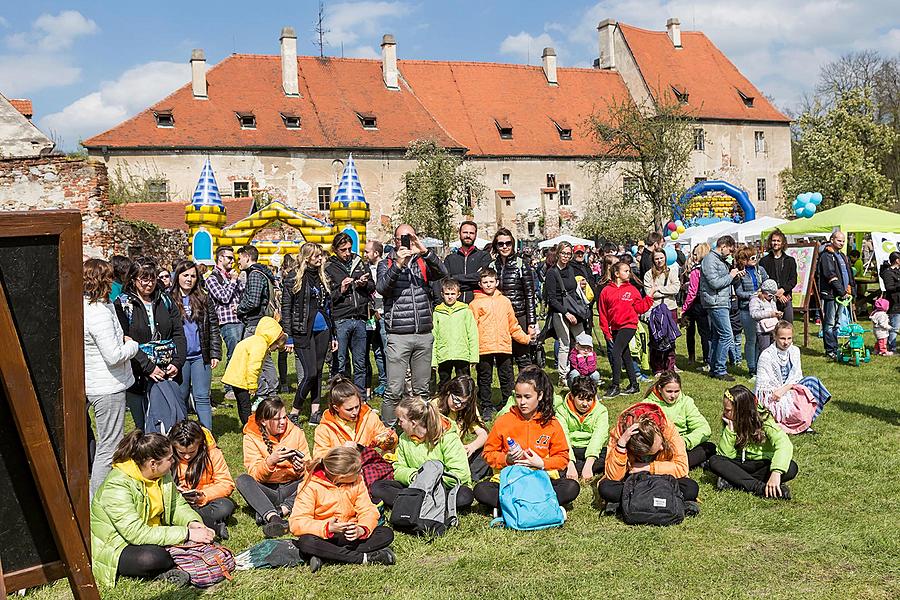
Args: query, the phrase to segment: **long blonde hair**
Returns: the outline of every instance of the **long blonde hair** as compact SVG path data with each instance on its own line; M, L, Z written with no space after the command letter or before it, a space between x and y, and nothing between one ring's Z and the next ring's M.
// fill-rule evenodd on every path
M400 401L397 410L401 410L406 414L406 418L416 424L425 428L426 432L424 441L429 448L433 448L437 445L444 433L444 429L439 410L430 402L419 396L409 396Z
M339 446L332 449L324 456L310 462L307 467L307 471L311 474L319 469L323 469L329 478L333 476L339 477L359 474L361 470L361 456L356 447L351 448L342 446Z
M296 270L296 276L293 290L296 294L300 291L306 270L310 260L317 253L323 254L323 261L319 268L319 276L326 290L330 293L330 287L325 270L324 250L317 244L310 242L306 242L299 248Z
M696 256L691 265L696 265L700 263L711 251L710 245L706 242L702 242L695 247L692 252L692 260Z

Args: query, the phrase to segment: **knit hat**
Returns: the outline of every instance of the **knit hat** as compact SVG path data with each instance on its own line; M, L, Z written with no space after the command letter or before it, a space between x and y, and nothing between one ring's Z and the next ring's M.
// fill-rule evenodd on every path
M889 307L889 303L887 299L883 298L877 298L874 303L874 307L876 311L887 311Z
M591 335L585 332L577 334L575 340L576 344L584 346L593 346L593 341Z
M777 282L773 279L766 279L761 286L761 291L774 295L777 292L778 288Z

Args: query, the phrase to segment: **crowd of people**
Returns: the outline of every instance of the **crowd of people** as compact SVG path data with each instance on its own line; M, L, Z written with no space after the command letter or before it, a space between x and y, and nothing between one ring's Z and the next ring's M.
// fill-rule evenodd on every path
M819 378L803 374L799 349L793 345L792 298L798 271L781 232L771 234L765 256L727 236L669 259L661 234L650 233L637 257L610 243L592 252L562 241L542 259L518 250L512 232L501 227L486 250L476 248L477 226L467 220L459 229L461 248L442 259L424 245L410 225L398 226L389 249L373 239L358 256L348 235L336 235L329 253L310 242L272 268L260 264L256 247L218 247L212 269L183 259L169 271L148 258L85 261L84 271L86 391L97 429L91 479L91 521L95 571L101 583L113 585L118 575L187 582L165 548L186 541L226 540L236 504L229 498L236 488L252 511L264 538L292 535L314 572L324 562L394 564L393 531L379 520L427 461L439 461L459 487L454 497L458 510L470 510L476 502L496 514L500 505L499 473L510 464L548 472L560 506L571 507L581 489L578 481L599 478L598 491L611 515L618 511L626 479L639 472L675 477L688 514L698 513L698 487L688 471L703 467L718 477L718 489L736 488L764 497L791 498L787 482L798 474L789 435L809 432L831 396ZM841 233L835 231L819 262L826 353L834 353L836 325L852 289ZM686 327L689 365L729 384L722 397L722 435L713 443L709 422L684 389L675 360L675 341ZM244 473L234 479L216 440L210 398L213 368L228 358L222 382L242 425ZM894 253L882 273L888 286L886 349L895 342L900 309L900 254ZM653 383L611 422L603 398L638 394L640 381ZM293 352L298 382L291 402L284 404L279 394L289 392L286 366ZM602 389L596 348L603 348L611 369L611 381ZM555 386L545 367L544 347L552 341L558 378ZM747 365L747 385L736 384L727 363ZM136 428L125 436L125 411L130 411ZM325 366L332 375L323 394ZM493 393L495 370L501 393ZM381 395L380 414L371 404Z

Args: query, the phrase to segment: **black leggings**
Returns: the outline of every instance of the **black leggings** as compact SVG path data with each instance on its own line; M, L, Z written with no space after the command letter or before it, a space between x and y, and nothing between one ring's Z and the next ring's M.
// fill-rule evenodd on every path
M608 502L613 502L617 503L621 502L625 479L628 477L627 474L624 480L613 480L605 479L601 480L598 486L598 490L602 498ZM676 479L683 497L684 501L696 501L699 493L699 486L697 482L688 477Z
M688 461L689 465L689 469L693 469L699 466L710 458L716 454L716 446L711 442L702 442L687 452Z
M636 329L626 329L612 330L613 344L611 355L612 365L612 386L619 386L621 378L621 371L623 362L631 385L637 387L637 378L629 347L629 343L635 335Z
M483 448L482 448L475 451L468 459L472 481L476 483L492 474L493 470L485 461L482 454Z
M395 480L379 480L371 484L369 488L369 492L373 502L382 501L386 507L392 507L400 491L408 487L400 482ZM460 486L456 500L456 507L458 510L468 508L473 504L475 497L472 490L466 486Z
M551 484L556 495L560 505L566 505L571 503L576 499L580 492L580 484L576 481L564 478L551 479ZM499 491L500 487L498 482L485 481L476 485L474 489L474 494L479 503L494 508L499 508Z
M217 523L225 523L234 512L236 508L235 504L229 497L214 499L201 507L196 507L195 510L200 516L204 524L210 528L214 528Z
M717 454L709 459L709 468L713 473L722 478L736 488L759 495L764 495L766 482L771 472L771 464L769 460L750 460L742 461L725 457ZM798 473L798 465L792 460L786 473L781 475L781 482L785 483L795 478Z
M393 542L394 532L386 526L377 526L366 539L349 541L341 533L329 538L323 538L309 534L300 535L296 543L301 553L305 556L315 556L328 561L355 564L362 564L364 554L388 547Z
M439 388L453 377L454 370L457 377L464 375L471 376L470 363L466 360L448 360L439 363L437 367L438 383Z
M118 575L145 579L151 579L169 570L173 569L176 565L165 547L151 544L144 545L128 545L123 549L119 558L117 569Z
M242 425L246 425L247 422L252 411L252 400L249 390L236 387L232 387L235 397L237 403L238 415L241 421Z
M289 512L292 508L300 481L284 483L267 483L259 482L247 474L242 474L235 481L236 487L249 506L255 511L258 524L262 524L274 514L282 518L282 507L286 507Z
M308 342L300 346L296 337L294 348L303 370L303 376L298 385L293 403L293 408L298 411L302 410L303 404L310 395L310 404L318 407L321 399L321 380L327 353L330 347L331 335L329 330L309 334Z
M686 314L688 321L686 340L688 356L689 360L695 360L696 356L696 335L699 333L702 355L704 363L708 362L709 348L709 340L710 334L708 316L702 309L698 309L692 305L692 308ZM694 302L700 302L698 297Z

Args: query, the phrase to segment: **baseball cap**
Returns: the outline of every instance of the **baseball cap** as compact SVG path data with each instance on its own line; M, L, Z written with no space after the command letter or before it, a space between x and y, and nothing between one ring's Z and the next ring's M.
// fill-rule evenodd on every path
M580 245L575 245L573 248L573 252L580 252L584 253L586 251L586 247L583 245L578 244Z

